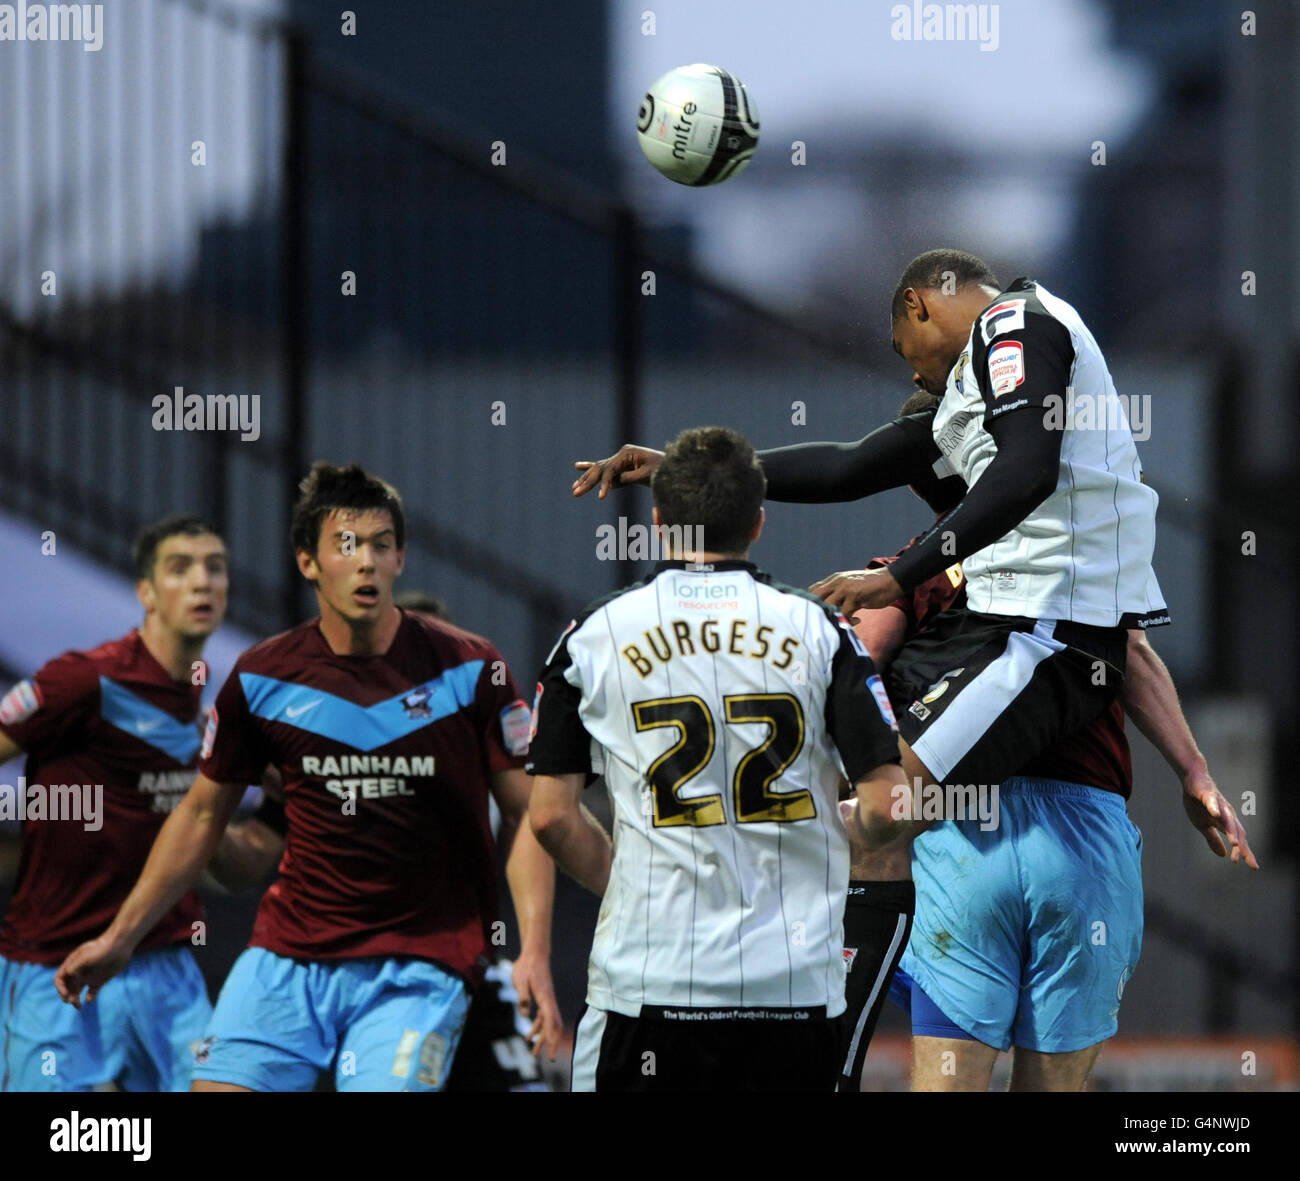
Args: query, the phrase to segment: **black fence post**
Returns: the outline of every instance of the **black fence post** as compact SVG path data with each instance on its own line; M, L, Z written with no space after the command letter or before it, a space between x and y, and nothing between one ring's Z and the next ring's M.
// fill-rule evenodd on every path
M640 257L639 227L634 213L628 206L619 206L614 212L613 291L615 371L618 401L616 446L640 442L640 389L644 327L638 268ZM617 586L627 585L635 579L637 563L625 558L617 563ZM627 499L634 493L624 492L619 494L620 510L626 512Z
M306 36L294 28L283 33L286 71L286 105L282 184L281 298L285 408L282 450L287 478L285 491L290 509L297 496L297 485L306 468L306 388L310 327L308 293L310 188L308 175L307 48ZM295 572L288 570L282 600L283 626L294 626L300 613L300 581Z

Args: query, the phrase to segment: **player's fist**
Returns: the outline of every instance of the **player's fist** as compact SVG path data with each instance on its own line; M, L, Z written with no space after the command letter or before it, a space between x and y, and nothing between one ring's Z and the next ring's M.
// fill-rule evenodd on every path
M599 487L598 498L605 498L610 488L648 482L663 459L663 452L626 443L616 454L602 461L576 461L575 466L582 474L572 483L573 496L580 496L595 487Z
M854 612L888 606L902 594L902 589L886 568L878 569L839 572L815 583L809 588L811 592L837 608L853 623Z
M55 974L54 984L61 998L79 1009L81 1005L82 989L88 989L86 1001L94 1001L102 985L125 968L130 959L131 950L120 946L105 935L79 945L63 962Z

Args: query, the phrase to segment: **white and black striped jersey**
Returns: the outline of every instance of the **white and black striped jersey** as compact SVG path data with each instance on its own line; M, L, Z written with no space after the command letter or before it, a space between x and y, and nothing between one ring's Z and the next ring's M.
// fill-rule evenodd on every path
M940 474L956 473L972 488L998 452L987 424L1014 411L1043 416L1045 424L1062 432L1058 479L1053 493L1004 537L964 558L968 605L974 612L1067 620L1101 627L1144 627L1169 621L1152 566L1158 494L1142 483L1142 471L1127 415L1097 343L1075 309L1029 279L1018 279L976 320L966 347L949 375L946 390L933 422L933 436L944 458L935 467Z
M818 1008L835 1017L844 1007L842 923L849 869L849 844L836 801L842 773L852 782L899 757L897 733L885 690L864 647L840 614L804 591L783 586L739 560L700 565L676 561L661 562L650 578L594 604L569 627L549 659L538 686L528 767L534 774L590 773L593 742L598 747L614 810L613 863L596 930L589 968L588 1004L637 1017L645 1007Z

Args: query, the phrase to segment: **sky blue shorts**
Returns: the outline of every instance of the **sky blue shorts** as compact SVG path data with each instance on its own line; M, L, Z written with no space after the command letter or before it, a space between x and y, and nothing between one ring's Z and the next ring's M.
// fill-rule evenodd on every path
M189 1091L192 1058L212 1012L205 983L188 945L175 945L135 955L121 973L106 983L92 1003L83 1002L80 1011L61 1000L53 983L57 967L0 959L0 1046L4 1047L0 1091L80 1092L115 1082L126 1091Z
M1129 819L1122 797L1090 786L1016 777L1000 785L998 828L982 832L979 820L943 821L917 838L913 846L916 911L911 937L899 967L950 1021L976 1039L1003 1051L1012 1045L1052 1054L1085 1048L1114 1035L1122 992L1139 959L1143 929L1143 896L1140 862L1141 834Z
M286 958L260 948L248 948L240 955L223 986L206 1033L194 1059L194 1078L235 1084L258 1091L312 1091L321 1072L333 1070L337 1091L441 1091L467 1018L470 996L462 979L428 961L404 958L369 958L329 961L305 961Z

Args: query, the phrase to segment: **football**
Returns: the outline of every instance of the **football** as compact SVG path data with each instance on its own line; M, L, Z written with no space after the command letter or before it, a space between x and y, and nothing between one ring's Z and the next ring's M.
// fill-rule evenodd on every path
M704 63L675 68L657 79L642 100L637 123L640 147L654 167L674 182L692 186L707 186L728 180L744 169L753 155L758 142L759 124L757 109L744 84L724 69Z

